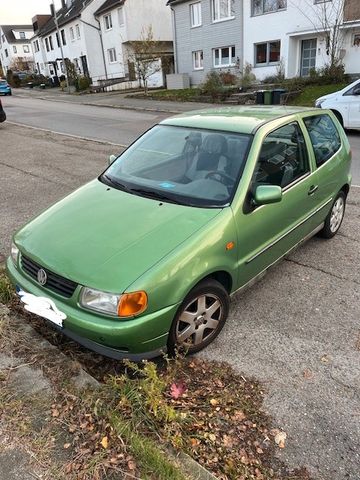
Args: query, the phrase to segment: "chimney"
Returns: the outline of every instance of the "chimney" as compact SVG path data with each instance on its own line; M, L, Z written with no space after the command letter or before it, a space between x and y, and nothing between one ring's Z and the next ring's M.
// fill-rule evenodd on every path
M65 9L66 7L66 0L61 0L62 8Z
M55 7L53 3L50 3L50 9L52 18L53 17L55 16Z

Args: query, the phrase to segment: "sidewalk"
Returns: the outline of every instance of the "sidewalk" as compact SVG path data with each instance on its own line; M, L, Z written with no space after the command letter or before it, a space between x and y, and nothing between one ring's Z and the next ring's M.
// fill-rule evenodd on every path
M64 102L104 107L130 109L134 110L176 114L207 108L214 106L213 104L196 102L177 102L157 100L151 100L131 98L125 98L129 93L117 92L110 92L86 94L80 95L63 92L57 88L45 90L21 88L13 90L13 94L18 97L36 98L38 99Z

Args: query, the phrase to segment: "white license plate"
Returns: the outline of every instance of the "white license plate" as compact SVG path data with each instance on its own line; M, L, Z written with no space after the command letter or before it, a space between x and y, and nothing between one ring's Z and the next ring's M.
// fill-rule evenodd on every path
M24 291L21 288L16 291L20 297L20 300L24 303L24 307L27 311L35 314L48 320L58 326L63 327L63 321L67 318L66 314L60 311L52 300L46 297L39 297Z

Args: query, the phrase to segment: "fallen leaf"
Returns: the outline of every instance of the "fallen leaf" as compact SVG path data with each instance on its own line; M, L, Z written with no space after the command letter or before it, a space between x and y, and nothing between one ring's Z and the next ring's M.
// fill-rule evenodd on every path
M219 402L217 400L213 398L213 399L210 400L210 404L214 406L218 405Z
M276 434L275 438L275 442L279 447L280 448L285 448L285 441L287 437L286 432L280 431L280 432Z
M185 391L185 387L183 383L178 383L180 384L173 383L170 388L170 394L173 399L177 399L183 395Z
M327 356L326 354L321 357L321 362L326 364L330 362L330 357L329 359L328 354Z
M136 468L136 464L133 460L129 460L127 464L130 471L131 470L135 470Z
M303 377L306 379L312 379L314 376L313 372L309 369L305 369L303 372Z
M100 442L103 448L106 449L108 448L108 437L106 436L102 438L101 442Z
M65 443L63 447L64 449L68 449L71 445L71 443Z

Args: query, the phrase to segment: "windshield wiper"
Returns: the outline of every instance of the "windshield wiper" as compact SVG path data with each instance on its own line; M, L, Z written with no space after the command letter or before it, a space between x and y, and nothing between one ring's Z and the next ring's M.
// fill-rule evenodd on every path
M105 179L107 183L116 188L120 188L120 189L128 192L130 191L128 187L125 185L112 178L105 174L104 174L100 177Z
M144 189L131 188L130 190L129 188L129 192L139 194L139 195L158 200L163 200L178 204L186 205L188 205L172 197L170 197L162 193L150 190Z

